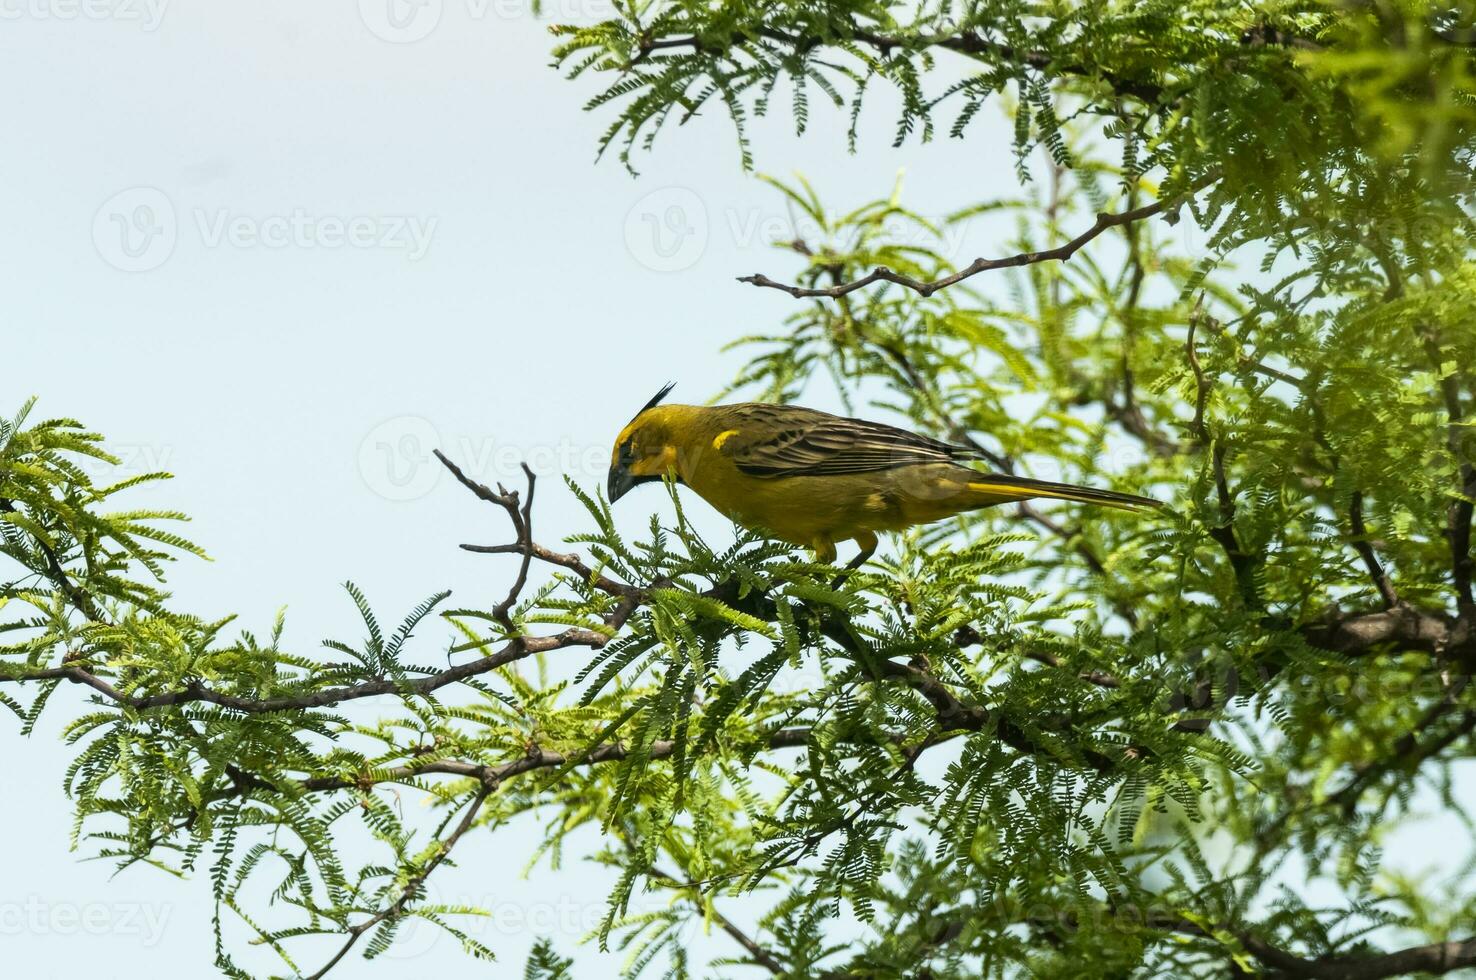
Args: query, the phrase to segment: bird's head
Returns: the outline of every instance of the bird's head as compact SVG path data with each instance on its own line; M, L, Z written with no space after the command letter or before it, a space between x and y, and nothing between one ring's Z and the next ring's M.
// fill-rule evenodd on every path
M642 409L620 433L614 445L608 479L608 499L613 503L635 486L642 483L660 481L666 473L676 471L677 449L673 441L669 407L663 408L658 405L674 387L672 383L663 387Z

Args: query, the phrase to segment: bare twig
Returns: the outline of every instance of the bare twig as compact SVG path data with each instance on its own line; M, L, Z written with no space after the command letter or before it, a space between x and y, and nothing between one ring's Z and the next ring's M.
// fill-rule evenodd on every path
M877 282L891 282L913 290L925 297L983 272L1050 261L1066 261L1081 248L1111 228L1118 227L1168 211L1173 212L1193 194L1220 179L1220 173L1215 171L1197 181L1183 194L1118 213L1099 213L1094 224L1076 237L1057 247L1041 251L1024 252L1008 257L992 259L979 258L954 274L930 281L920 280L881 266L861 278L829 287L805 287L778 282L762 274L740 277L738 281L761 287L777 289L797 298L838 298Z

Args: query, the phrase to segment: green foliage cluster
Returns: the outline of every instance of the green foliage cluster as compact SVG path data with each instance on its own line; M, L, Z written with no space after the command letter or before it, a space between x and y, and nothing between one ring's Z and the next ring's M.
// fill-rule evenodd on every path
M748 120L787 104L802 131L817 89L865 132L862 99L890 85L899 105L896 138L968 137L992 98L1013 112L1022 193L964 203L944 223L926 220L893 196L837 215L807 183L773 185L819 238L785 245L802 288L839 290L879 265L926 283L958 271L942 243L953 224L1013 219L1022 255L1058 247L1107 215L1165 201L1164 216L1115 225L1065 262L1032 261L933 291L886 283L797 303L782 327L738 342L746 360L732 390L771 400L799 399L825 378L859 411L894 413L919 429L979 448L996 468L1150 494L1171 504L1161 519L1025 505L909 532L883 557L848 577L751 533L708 543L677 514L636 540L619 533L606 503L575 485L590 527L556 551L532 539L527 501L462 478L470 492L508 515L522 566L502 603L447 609L438 593L389 631L353 585L364 634L315 656L285 650L280 618L266 640L176 611L161 584L166 560L195 546L164 529L178 514L107 511L131 482L99 487L78 460L107 461L98 438L68 421L0 425L0 532L11 572L0 579L2 697L27 732L58 689L76 687L93 702L69 727L78 842L119 861L209 873L218 909L218 967L245 977L233 939L243 929L296 976L320 976L353 950L378 955L416 918L449 930L474 956L494 957L465 922L480 910L433 902L425 883L464 837L533 816L546 830L539 861L559 862L594 827L617 883L595 942L622 950L626 976L699 974L683 936L698 921L731 936L735 957L710 969L798 977L1400 975L1476 966L1476 895L1468 862L1433 880L1384 859L1387 838L1433 803L1473 831L1457 793L1458 764L1476 750L1476 626L1470 530L1476 483L1476 268L1471 261L1473 15L1469 6L1415 2L1087 3L653 2L592 26L562 28L557 56L571 74L612 78L590 106L617 114L605 139L629 164L665 125L719 105L735 120L746 165ZM451 663L410 653L433 615L452 631ZM559 951L540 943L525 976L571 976ZM418 822L393 805L395 788L429 798L436 820ZM725 914L745 894L766 904L754 923ZM543 659L580 654L570 677Z

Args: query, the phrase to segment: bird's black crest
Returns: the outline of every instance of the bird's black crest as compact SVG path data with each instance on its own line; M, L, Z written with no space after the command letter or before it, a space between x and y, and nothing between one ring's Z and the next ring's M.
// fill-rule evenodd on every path
M674 389L676 382L669 382L658 391L643 407L633 418L654 407L664 400L667 395Z

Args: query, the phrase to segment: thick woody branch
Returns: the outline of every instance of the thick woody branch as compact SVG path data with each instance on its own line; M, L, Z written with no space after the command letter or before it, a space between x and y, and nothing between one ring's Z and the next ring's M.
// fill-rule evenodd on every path
M1335 611L1326 617L1301 626L1297 632L1312 646L1349 656L1362 656L1384 649L1422 652L1438 658L1447 658L1467 663L1476 653L1476 634L1469 619L1416 609L1405 604L1383 611L1366 613L1344 613Z
M1312 958L1301 956L1259 935L1246 926L1228 924L1213 932L1200 922L1190 920L1176 913L1152 912L1142 917L1131 916L1125 921L1138 922L1148 929L1179 934L1214 943L1223 949L1222 931L1231 934L1239 945L1265 968L1264 975L1278 978L1315 980L1376 980L1419 973L1440 975L1476 964L1476 938L1427 944L1385 953L1341 953ZM1064 925L1080 925L1074 917L1066 917ZM1063 923L1053 919L1044 924L1057 927ZM1120 914L1120 909L1109 909L1110 914Z
M1290 978L1315 978L1319 980L1372 980L1416 974L1441 975L1476 964L1476 938L1427 944L1381 954L1343 954L1309 959L1298 956L1249 934L1241 934L1237 937L1248 952L1270 969L1270 976Z

